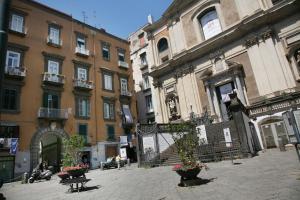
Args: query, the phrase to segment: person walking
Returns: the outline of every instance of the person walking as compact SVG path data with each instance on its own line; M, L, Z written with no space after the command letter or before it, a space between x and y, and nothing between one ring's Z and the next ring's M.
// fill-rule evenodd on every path
M116 160L119 171L120 169L120 162L121 158L120 155L117 155Z

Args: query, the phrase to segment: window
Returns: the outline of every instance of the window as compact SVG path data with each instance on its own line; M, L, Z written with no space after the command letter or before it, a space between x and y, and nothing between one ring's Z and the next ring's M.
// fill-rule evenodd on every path
M77 35L77 44L76 45L79 49L84 50L86 49L86 44L85 37L83 36Z
M55 74L58 75L59 73L59 62L54 61L52 60L48 60L48 67L47 72L51 74Z
M141 62L142 66L147 66L148 64L146 56L146 52L145 52L141 54L140 57Z
M112 74L108 73L103 73L103 78L104 82L103 80L104 88L102 89L106 90L108 90L112 91L113 89L113 78Z
M149 89L150 88L149 77L147 76L143 76L143 84L144 90Z
M158 51L160 53L168 49L168 42L166 38L161 38L163 39L160 39L157 45Z
M78 124L78 134L82 136L84 138L85 144L88 142L87 139L88 125L86 124Z
M58 94L56 94L49 92L44 92L43 97L43 107L53 109L59 109L59 98Z
M120 78L120 81L121 93L123 93L121 92L126 93L128 90L128 82L127 78Z
M144 32L142 33L139 35L138 34L139 42L140 47L143 47L145 44Z
M84 81L88 80L87 71L87 69L85 68L78 67L77 70L77 79L79 80L83 80Z
M60 29L56 27L52 26L50 26L49 29L49 41L47 41L53 44L60 45Z
M200 23L202 30L204 38L204 39L208 39L213 37L214 36L218 34L222 31L221 27L216 10L215 11L214 9L207 12L203 15L199 16L198 19Z
M83 117L87 118L90 117L90 100L86 97L77 97L76 102L77 104L76 109L76 113L77 117Z
M125 62L125 50L121 49L119 49L118 52L118 60L122 62Z
M108 43L104 42L102 42L102 56L104 60L109 61L110 59L110 45Z
M11 67L16 68L20 67L20 60L21 54L18 52L16 52L8 50L7 52L6 65L7 67Z
M294 54L294 56L298 69L300 68L300 49L297 49Z
M115 129L113 125L107 125L107 136L108 136L107 140L112 141L116 140L115 139Z
M9 110L17 110L18 108L17 104L18 100L18 93L16 89L4 88L3 90L3 94L1 95L3 95L2 99L3 103L2 105L2 109Z
M128 124L132 124L133 122L133 118L131 114L129 105L123 104L125 105L122 105L123 114L124 118L123 119L123 123Z
M113 102L105 101L104 102L104 119L109 120L114 120L115 118L114 104Z
M24 32L24 17L20 15L16 14L12 14L11 17L10 29L17 32L22 33Z
M148 114L149 112L153 112L153 111L152 96L151 95L145 96L147 110Z
M0 128L0 138L19 138L19 126L15 125L1 125Z

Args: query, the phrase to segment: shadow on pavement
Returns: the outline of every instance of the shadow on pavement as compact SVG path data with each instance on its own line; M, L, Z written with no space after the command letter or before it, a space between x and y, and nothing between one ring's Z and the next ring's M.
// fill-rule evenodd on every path
M188 180L183 180L180 184L179 182L178 186L182 187L197 186L207 184L210 182L211 182L217 178L206 179L196 178L198 179Z
M2 193L0 193L0 200L6 200L6 199Z

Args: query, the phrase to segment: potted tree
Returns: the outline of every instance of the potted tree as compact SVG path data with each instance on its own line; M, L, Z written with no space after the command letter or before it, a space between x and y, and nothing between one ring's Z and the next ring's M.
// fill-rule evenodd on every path
M195 126L191 123L183 123L185 124L177 125L174 127L177 129L172 128L172 137L174 141L174 144L177 150L178 155L181 161L181 163L174 166L173 170L177 172L181 177L179 186L187 186L186 182L193 182L189 180L198 180L197 176L203 168L208 170L208 168L205 164L200 162L195 156L196 151L199 146L199 139L197 135Z
M85 166L79 165L79 157L80 151L84 146L84 138L81 136L77 134L73 135L68 139L64 139L63 141L64 149L64 155L62 161L63 166L62 171L57 175L63 180L69 178L70 176L74 178L75 177L84 176L84 174L87 170Z

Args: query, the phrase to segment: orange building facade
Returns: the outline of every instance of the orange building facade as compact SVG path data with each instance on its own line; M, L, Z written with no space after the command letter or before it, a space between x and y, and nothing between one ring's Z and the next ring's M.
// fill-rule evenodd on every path
M98 167L100 162L111 156L117 155L121 146L127 149L127 157L134 159L134 148L132 144L134 122L136 118L136 103L133 88L132 70L129 55L129 43L125 40L119 38L108 33L103 29L98 29L74 19L68 15L36 2L28 0L13 0L10 10L8 42L5 71L2 90L2 101L0 121L1 125L1 134L3 139L2 144L3 149L10 147L10 138L18 138L18 149L14 158L15 174L29 171L39 162L44 161L58 169L61 163L62 150L61 145L62 138L67 138L73 134L80 134L86 139L86 146L82 154L85 162L89 162L93 168ZM5 155L5 151L1 151L1 155Z

